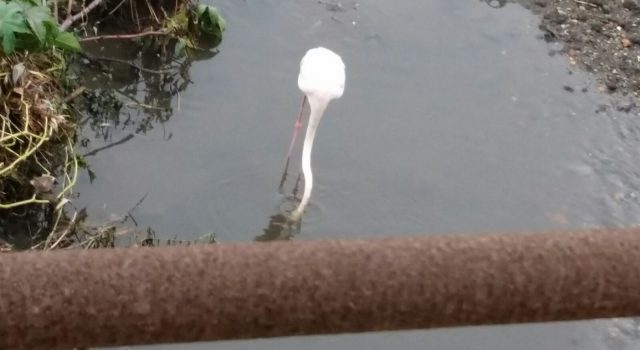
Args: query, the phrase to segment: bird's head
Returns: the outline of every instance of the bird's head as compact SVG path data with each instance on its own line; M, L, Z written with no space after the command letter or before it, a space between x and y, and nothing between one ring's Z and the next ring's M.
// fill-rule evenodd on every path
M308 50L301 61L298 81L298 85L301 91L311 99L314 98L328 101L339 98L343 95L345 83L345 66L340 56L328 49L321 47Z

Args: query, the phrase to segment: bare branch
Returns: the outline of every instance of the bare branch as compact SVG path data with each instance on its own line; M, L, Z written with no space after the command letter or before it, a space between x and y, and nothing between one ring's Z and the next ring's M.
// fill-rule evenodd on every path
M68 0L67 11L66 13L67 17L66 19L70 19L72 16L72 10L73 0Z
M128 39L147 36L156 35L170 35L170 33L163 31L149 31L145 32L129 34L122 34L108 35L96 36L81 38L80 41L93 41L107 39Z
M101 4L104 0L93 0L90 4L78 13L72 16L70 16L70 12L69 10L68 16L65 21L61 24L60 29L63 31L67 29L77 20L85 16L96 7ZM68 2L71 3L71 0Z

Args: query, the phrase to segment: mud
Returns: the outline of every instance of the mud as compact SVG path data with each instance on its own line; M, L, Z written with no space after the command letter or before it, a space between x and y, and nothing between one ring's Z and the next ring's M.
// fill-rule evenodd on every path
M517 2L541 16L541 26L546 40L564 43L561 53L566 54L571 64L594 74L600 83L599 89L605 92L618 93L623 96L637 97L640 92L640 0L624 0L620 1L602 0L518 0Z

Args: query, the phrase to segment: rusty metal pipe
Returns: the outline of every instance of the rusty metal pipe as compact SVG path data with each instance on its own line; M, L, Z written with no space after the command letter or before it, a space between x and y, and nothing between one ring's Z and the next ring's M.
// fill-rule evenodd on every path
M59 349L77 346L108 346L354 332L569 320L640 315L640 230L602 231L525 234L458 235L362 240L303 241L270 243L237 243L211 246L14 253L0 254L0 349Z

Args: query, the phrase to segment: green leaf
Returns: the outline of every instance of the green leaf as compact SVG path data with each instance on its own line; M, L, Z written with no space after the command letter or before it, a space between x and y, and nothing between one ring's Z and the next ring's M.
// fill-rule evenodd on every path
M210 34L220 34L226 30L226 20L222 16L219 10L216 7L200 4L197 9L198 19L202 30Z
M10 31L18 33L28 33L29 31L24 22L24 18L22 14L22 8L18 3L14 2L7 3L3 1L0 1L0 30L3 32Z
M34 0L19 0L22 2L36 6L40 5L40 3L38 1Z
M24 18L21 12L22 8L15 2L7 3L3 1L0 1L0 36L2 39L2 45L4 53L9 54L14 51L16 38L15 37L15 33L30 33L29 29L26 25Z
M57 37L60 32L60 31L57 24L53 21L46 21L42 24L45 26L47 32L51 38L53 38Z
M24 18L21 12L22 8L15 2L7 3L3 1L0 1L0 33L8 32L10 31L16 33L26 33L30 32L24 22Z
M207 11L207 10L209 6L204 4L199 4L197 7L197 17L200 18L201 18L205 11Z
M212 23L217 23L218 28L222 34L226 29L226 21L222 16L218 9L214 7L210 7L208 12L210 19Z
M62 49L70 51L81 51L81 47L76 37L72 33L66 32L60 32L55 38L53 42L54 45Z
M13 52L15 48L15 43L16 39L14 34L12 32L8 32L3 35L2 40L2 45L3 51L5 54L9 54Z
M47 34L47 30L45 26L45 22L53 22L53 19L49 10L47 7L38 6L34 6L30 4L26 3L22 3L24 17L32 31L40 42L41 44L45 44L45 38Z

